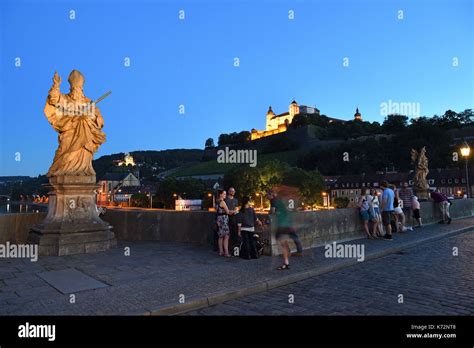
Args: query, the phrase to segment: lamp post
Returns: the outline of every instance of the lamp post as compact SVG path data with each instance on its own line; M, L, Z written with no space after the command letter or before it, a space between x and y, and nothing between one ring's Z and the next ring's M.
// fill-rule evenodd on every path
M152 199L152 194L150 191L148 195L150 199L150 210L152 207L153 202Z
M470 148L466 141L464 144L461 148L460 150L463 157L465 157L465 165L466 177L467 191L466 189L467 198L469 198L471 197L469 180L468 165L468 158L470 154Z
M208 193L208 195L209 199L212 195L212 208L215 208L215 195L211 194L213 193Z
M256 196L259 197L260 197L260 211L263 211L263 195L259 194L261 193L256 193Z
M322 192L323 200L323 206L325 207L329 206L328 201L327 193L324 191Z

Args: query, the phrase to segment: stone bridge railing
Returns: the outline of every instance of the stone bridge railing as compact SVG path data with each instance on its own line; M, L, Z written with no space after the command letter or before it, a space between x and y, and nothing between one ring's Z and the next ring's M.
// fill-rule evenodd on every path
M203 211L189 212L163 210L119 209L108 209L103 219L111 224L118 240L141 241L169 241L194 243L202 245L211 245L213 241L213 233L211 229L215 214L210 212ZM335 241L342 241L366 237L356 208L341 209L301 212L295 214L295 227L302 241L304 248L314 247ZM25 243L28 233L32 226L40 222L45 217L47 213L20 213L0 215L0 244L4 244L7 240L13 243ZM453 219L474 216L474 199L453 200L451 208L451 214ZM439 221L441 217L438 207L432 202L421 202L421 216L425 224L433 223ZM274 237L275 225L274 220L261 233L263 239L269 241L265 253L275 255L279 253L278 247ZM263 219L268 220L268 215L260 215Z

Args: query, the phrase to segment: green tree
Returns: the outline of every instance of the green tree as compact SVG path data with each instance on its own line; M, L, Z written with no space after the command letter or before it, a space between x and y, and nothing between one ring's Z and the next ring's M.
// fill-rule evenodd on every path
M382 129L384 133L389 134L397 134L405 130L408 124L408 117L403 115L393 114L391 114L386 117L382 125Z
M158 184L157 192L155 200L158 206L158 203L167 209L174 209L175 205L175 199L179 196L185 199L205 199L206 195L208 192L207 187L203 181L195 178L189 178L177 180L176 178L168 177Z
M297 187L301 195L304 200L305 204L310 205L321 204L322 200L322 192L325 188L324 179L320 172L316 170L310 171L306 171L300 168L293 167L288 170L284 173L283 184L290 186Z
M242 197L246 196L251 197L255 197L256 193L260 191L261 183L259 170L255 167L243 166L239 166L224 175L223 184L225 188L234 187L236 190L237 198L241 201Z
M205 143L205 147L206 149L215 147L215 146L213 138L208 138Z
M149 208L150 206L150 198L145 194L141 193L139 194L133 194L131 198L131 205L132 207Z

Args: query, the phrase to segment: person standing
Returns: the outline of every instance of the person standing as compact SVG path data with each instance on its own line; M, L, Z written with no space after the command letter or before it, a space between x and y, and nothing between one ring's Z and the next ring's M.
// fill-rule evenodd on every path
M413 219L414 219L413 226L415 228L419 227L418 228L422 227L422 222L420 214L420 207L421 209L420 203L418 200L417 196L413 196L412 201ZM415 223L416 221L417 225L415 225Z
M364 229L367 235L367 238L372 239L376 239L376 229L377 225L375 219L373 215L373 208L371 212L371 207L370 203L373 197L367 194L367 188L361 188L361 195L358 203L359 213L362 219L363 223ZM373 230L370 234L369 226L369 222L373 222Z
M228 190L228 193L225 199L225 202L228 208L231 212L229 215L229 219L230 237L229 237L231 245L232 245L238 242L237 229L237 222L236 217L238 205L238 201L235 197L236 190L232 187L231 186Z
M259 256L257 249L256 241L254 237L255 229L256 224L261 225L260 219L259 221L254 210L250 205L249 202L250 201L249 197L243 197L242 201L242 205L240 210L238 214L236 215L238 231L238 236L242 238L242 245L240 251L240 257L247 259L257 259Z
M392 215L394 219L394 221L392 225L392 231L393 233L400 232L405 232L406 228L405 227L405 216L403 210L402 211L403 205L403 200L401 200L399 195L399 191L394 184L389 184L389 188L393 190L394 194L394 203L393 205L394 209Z
M409 187L408 182L403 182L402 187L399 191L399 198L403 201L403 205L402 210L407 220L411 220L412 218L412 205L413 199L414 193L413 195L413 190ZM413 224L413 220L411 224L412 226Z
M222 190L218 190L218 195L216 204L217 218L217 225L218 229L217 231L218 237L219 256L231 257L228 250L229 238L230 233L229 224L229 215L231 212L228 208L225 202L226 195L226 191Z
M371 188L370 193L371 199L369 202L370 206L370 210L372 213L375 220L376 227L375 232L376 230L376 236L379 237L383 237L384 233L381 218L380 208L379 193L377 190Z
M302 256L303 250L301 242L297 236L296 231L293 227L293 222L291 217L291 213L287 208L282 200L277 197L277 193L274 191L268 191L267 198L271 201L270 215L276 215L278 223L277 226L276 239L282 248L283 265L277 268L277 270L285 270L289 269L289 264L290 250L288 242L288 238L291 238L294 242L296 246L298 256Z
M436 189L435 191L431 193L431 198L437 203L442 214L442 220L438 223L445 223L450 224L452 219L450 217L450 211L449 213L450 204L448 199L445 195L441 193L439 189Z
M388 183L385 181L381 181L380 186L383 191L381 199L381 204L380 208L382 213L382 224L384 225L386 232L382 239L392 241L392 235L391 222L392 216L394 209L394 200L395 194L393 190L388 187Z

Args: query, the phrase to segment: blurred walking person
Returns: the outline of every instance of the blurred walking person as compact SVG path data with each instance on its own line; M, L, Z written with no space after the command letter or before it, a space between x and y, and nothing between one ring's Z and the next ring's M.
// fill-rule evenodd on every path
M277 270L288 270L289 268L290 248L288 243L288 239L292 239L294 241L297 248L297 254L302 255L303 250L301 242L298 237L294 228L291 213L284 204L283 200L277 197L277 193L274 191L268 191L267 198L271 201L270 215L276 215L277 219L277 230L275 238L279 243L282 249L283 265L277 268Z

